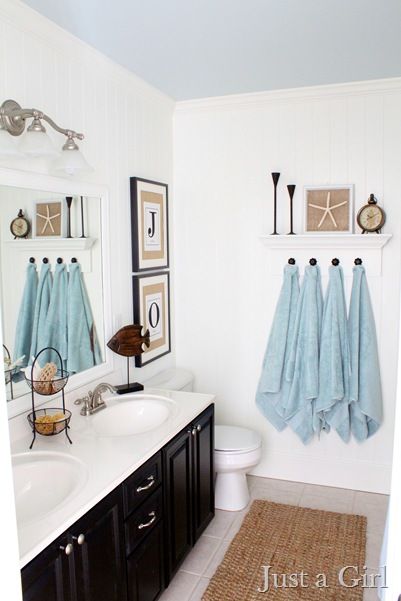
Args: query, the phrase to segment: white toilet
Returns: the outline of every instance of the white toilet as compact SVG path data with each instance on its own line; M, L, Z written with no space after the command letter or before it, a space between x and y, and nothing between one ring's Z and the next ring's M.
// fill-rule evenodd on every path
M262 443L260 434L246 428L222 425L216 425L215 430L215 451L214 455L216 475L215 492L215 508L230 511L239 511L247 505L250 497L246 478L246 474L260 462L262 450ZM170 390L192 391L194 376L190 371L179 368L174 368L161 372L143 383L148 388L158 388Z
M238 511L244 508L248 504L250 497L247 483L246 474L260 462L262 450L262 442L260 434L252 430L240 427L220 425L215 425L215 468L217 475L215 487L215 508L230 511Z

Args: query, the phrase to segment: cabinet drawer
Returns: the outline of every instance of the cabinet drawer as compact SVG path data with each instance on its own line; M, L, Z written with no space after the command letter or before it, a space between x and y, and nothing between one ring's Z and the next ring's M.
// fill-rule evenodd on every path
M161 520L163 513L163 502L162 487L158 487L160 488L125 521L126 554L130 554L133 550Z
M153 493L162 481L162 474L161 453L159 452L149 460L131 476L127 479L123 485L124 489L124 513L126 517L134 510L147 498Z
M164 588L164 552L163 529L163 522L161 521L131 555L127 558L128 584L128 597L129 601L155 601L160 595Z

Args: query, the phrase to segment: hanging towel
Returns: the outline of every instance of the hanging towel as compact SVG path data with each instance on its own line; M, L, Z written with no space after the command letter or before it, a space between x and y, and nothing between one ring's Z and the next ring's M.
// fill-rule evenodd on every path
M256 395L256 403L261 412L272 424L277 430L281 431L287 426L283 418L285 402L289 392L290 384L285 377L285 373L290 351L290 345L293 333L296 312L299 295L299 271L297 265L286 265L284 269L283 282L275 313L263 362L262 370Z
M353 282L350 305L348 324L351 358L351 379L350 384L351 416L351 429L353 434L358 441L363 441L375 433L381 425L383 414L381 383L377 343L374 317L364 267L360 265L353 267Z
M44 339L47 312L49 305L52 287L52 281L49 263L42 263L37 291L33 322L31 346L29 356L28 365L32 364L32 358L46 345Z
M82 277L80 266L78 263L72 263L69 267L68 310L68 356L67 369L70 373L74 373L82 371L99 364L102 362L101 352L97 338L90 304Z
M343 272L341 266L331 266L329 270L329 281L324 304L320 349L319 372L319 395L315 405L316 413L315 417L320 423L320 428L328 430L327 424L336 430L344 442L348 442L350 437L349 385L350 371L350 354L348 336L346 307Z
M30 354L33 328L34 324L35 308L38 286L38 279L36 265L29 262L26 271L26 279L17 322L14 349L14 361L22 357L24 357L19 364L22 368L27 366L31 355Z
M44 335L44 346L56 348L60 354L63 364L62 366L65 370L67 359L67 306L68 278L65 263L57 263L55 268L52 291L46 319ZM59 357L52 350L41 354L41 365L46 362L52 361L56 364L58 369L61 369Z
M314 433L315 409L314 405L319 391L319 350L323 303L321 283L320 270L318 266L307 265L305 272L298 303L290 354L286 371L286 378L291 384L287 402L284 408L284 416L287 423L306 445L312 438Z

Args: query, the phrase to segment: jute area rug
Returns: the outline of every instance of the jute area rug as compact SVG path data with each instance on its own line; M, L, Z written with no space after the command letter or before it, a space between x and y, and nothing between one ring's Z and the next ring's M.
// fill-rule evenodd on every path
M262 500L255 500L202 598L202 601L289 601L296 600L315 601L363 601L362 580L356 583L364 573L366 540L366 517L337 513L274 503Z

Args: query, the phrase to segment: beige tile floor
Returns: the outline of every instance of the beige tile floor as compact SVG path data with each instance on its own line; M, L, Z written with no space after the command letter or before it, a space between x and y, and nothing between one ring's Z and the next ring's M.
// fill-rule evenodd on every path
M367 554L366 563L369 568L376 568L379 564L380 552L388 501L388 497L383 495L270 479L251 476L248 479L252 499L268 499L273 501L325 510L354 513L366 515L368 519L367 546ZM159 601L199 601L217 567L221 562L232 539L239 529L248 508L240 512L228 512L217 510L215 518L206 530L182 565L180 570L161 597ZM364 601L377 601L376 591L372 589L365 589Z

